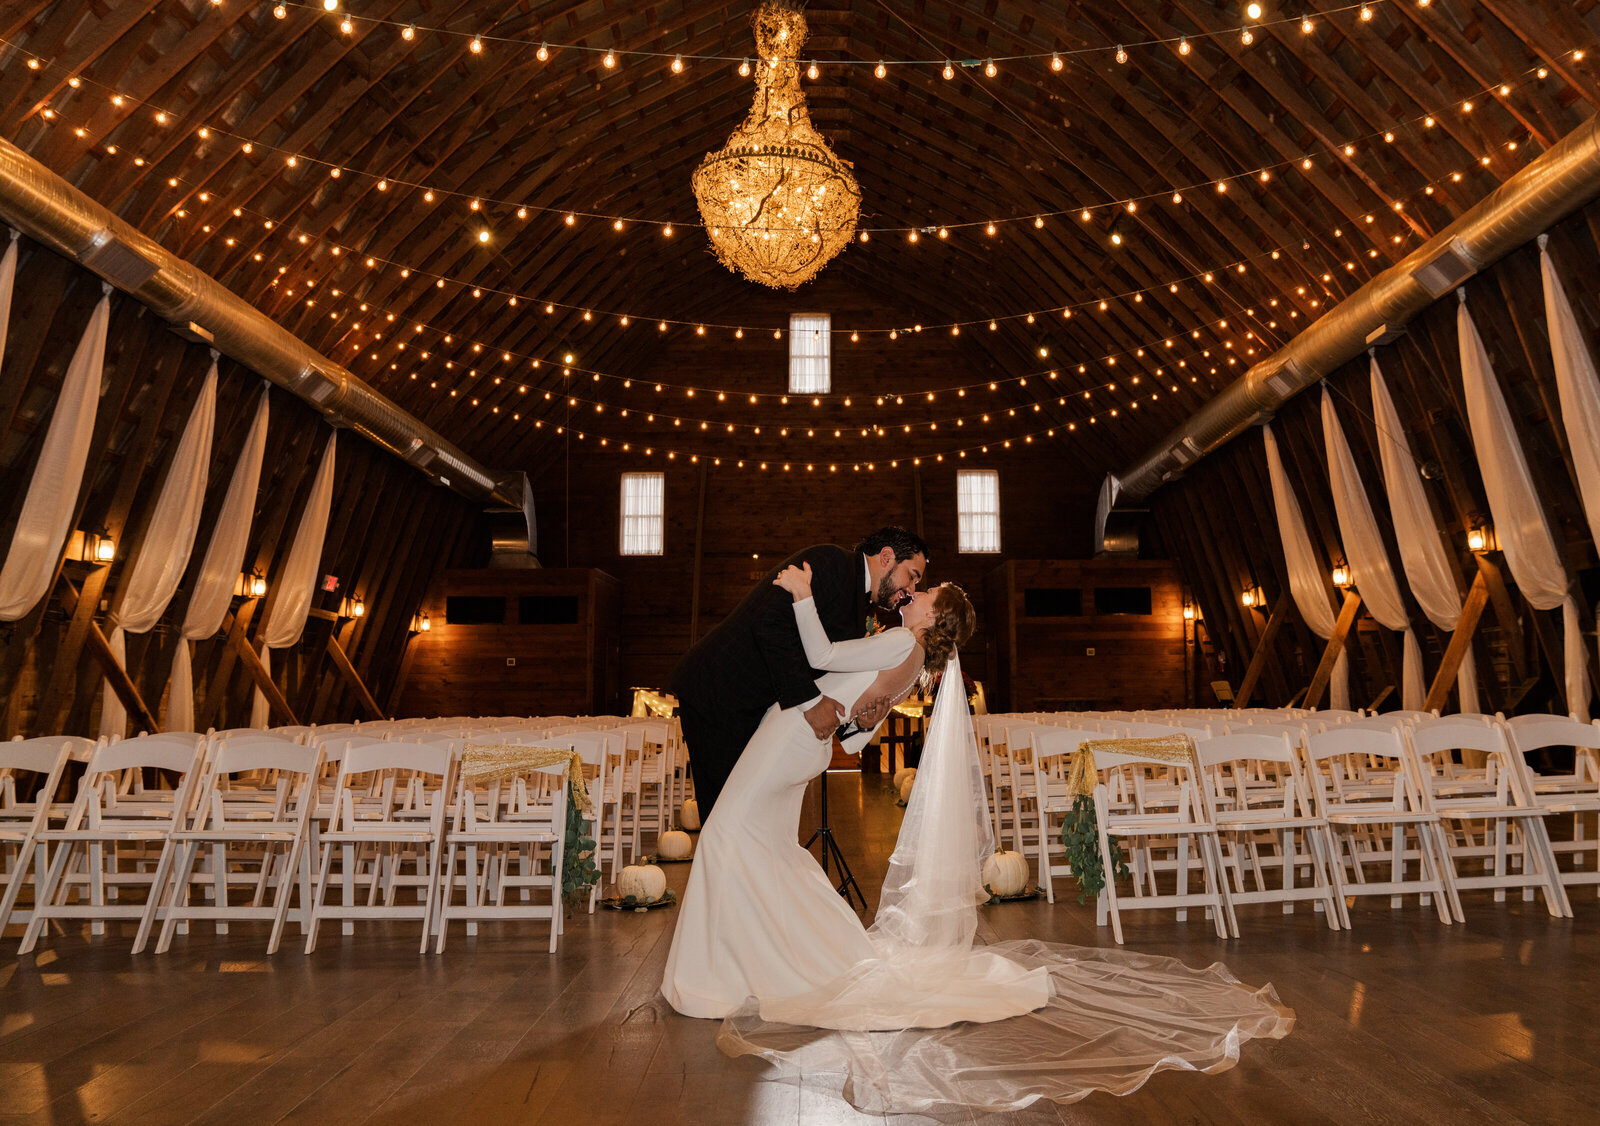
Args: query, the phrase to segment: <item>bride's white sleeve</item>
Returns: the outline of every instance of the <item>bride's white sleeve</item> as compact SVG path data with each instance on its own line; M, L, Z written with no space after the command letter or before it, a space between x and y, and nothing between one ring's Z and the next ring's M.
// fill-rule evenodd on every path
M910 654L914 641L910 631L902 628L886 630L870 637L836 642L830 640L818 616L813 598L808 597L793 604L794 615L809 663L814 668L838 672L879 671L896 667Z

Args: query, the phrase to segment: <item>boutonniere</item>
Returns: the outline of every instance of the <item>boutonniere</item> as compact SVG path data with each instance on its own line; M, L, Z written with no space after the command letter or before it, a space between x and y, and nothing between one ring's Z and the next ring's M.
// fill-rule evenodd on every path
M885 628L874 613L869 610L866 616L864 631L864 636L870 637L881 631Z

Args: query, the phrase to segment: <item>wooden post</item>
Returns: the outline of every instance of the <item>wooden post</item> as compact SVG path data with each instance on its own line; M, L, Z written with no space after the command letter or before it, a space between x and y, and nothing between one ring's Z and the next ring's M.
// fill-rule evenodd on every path
M1359 594L1349 590L1334 628L1301 706L1307 708L1315 708L1323 693L1328 687L1338 656L1343 649L1350 630L1354 623L1361 600Z
M1474 634L1490 595L1485 574L1480 570L1471 587L1442 659L1441 664L1423 705L1423 709L1429 711L1436 709L1442 711L1452 685L1457 678L1461 665L1470 649Z
M130 677L111 649L107 638L91 616L88 621L85 636L86 645L93 657L100 666L108 682L131 716L140 727L152 734L160 733L159 726ZM57 596L68 615L74 615L81 602L79 592L63 574L60 579Z
M339 672L355 691L358 698L374 719L384 719L385 715L373 697L340 643L335 630L329 634L326 648Z
M1286 616L1290 599L1281 596L1278 605L1272 610L1234 699L1233 708L1245 708L1265 666L1265 661L1276 635Z
M249 648L244 636L261 601L259 598L246 598L235 612L218 667L207 688L203 711L196 719L196 730L207 730L214 726L214 720L218 717L239 647Z
M1480 575L1486 583L1490 599L1495 607L1496 617L1506 634L1508 643L1507 647L1515 676L1520 679L1527 679L1529 675L1524 649L1523 631L1518 613L1497 564L1485 553L1475 553Z
M266 698L271 708L291 725L298 725L299 721L293 712L283 694L272 679L260 659L240 631L230 636L230 643L236 651L242 665Z

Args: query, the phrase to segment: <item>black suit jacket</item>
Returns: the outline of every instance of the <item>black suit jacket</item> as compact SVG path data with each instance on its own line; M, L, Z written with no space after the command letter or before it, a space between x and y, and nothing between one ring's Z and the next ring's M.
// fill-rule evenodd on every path
M671 685L682 703L730 718L737 713L753 717L747 725L752 734L766 710L775 702L788 709L816 697L815 680L822 672L809 666L792 612L793 596L771 582L784 567L809 562L812 569L812 589L820 619L831 641L839 641L863 637L868 606L864 556L833 545L817 545L795 553L768 573L729 616L691 648L676 667Z

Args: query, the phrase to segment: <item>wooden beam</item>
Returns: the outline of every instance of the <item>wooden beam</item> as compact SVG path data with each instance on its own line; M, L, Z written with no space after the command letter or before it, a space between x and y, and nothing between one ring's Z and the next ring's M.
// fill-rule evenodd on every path
M113 652L105 635L91 617L88 619L85 640L90 653L101 667L106 679L131 716L140 727L152 734L161 732L159 725L123 666ZM74 615L82 601L78 591L63 574L58 583L57 598L69 615Z
M1488 583L1484 572L1480 570L1471 587L1442 659L1440 666L1423 705L1423 710L1443 709L1452 685L1458 677L1460 667L1470 649L1476 629L1489 599Z
M1481 574L1485 580L1491 601L1495 608L1496 617L1507 636L1509 654L1515 676L1519 679L1526 679L1529 674L1525 652L1524 633L1519 614L1497 564L1488 553L1476 553L1475 557Z
M237 650L240 645L248 647L244 637L251 621L261 602L260 598L249 598L241 603L234 616L218 667L207 688L203 712L197 717L196 728L203 731L211 728L219 714L236 658Z
M298 725L299 721L281 691L274 682L260 658L239 631L230 634L230 645L259 690L263 693L272 709L290 725Z
M340 673L355 691L359 700L367 709L375 719L382 719L386 717L340 644L336 630L329 635L326 647Z
M1277 606L1272 610L1235 696L1233 707L1245 708L1259 679L1275 637L1287 614L1287 609L1291 601L1288 597L1280 597Z
M1345 600L1337 621L1301 706L1308 708L1315 708L1323 693L1328 687L1338 656L1343 649L1350 630L1355 620L1361 601L1359 594L1352 591L1346 593Z

